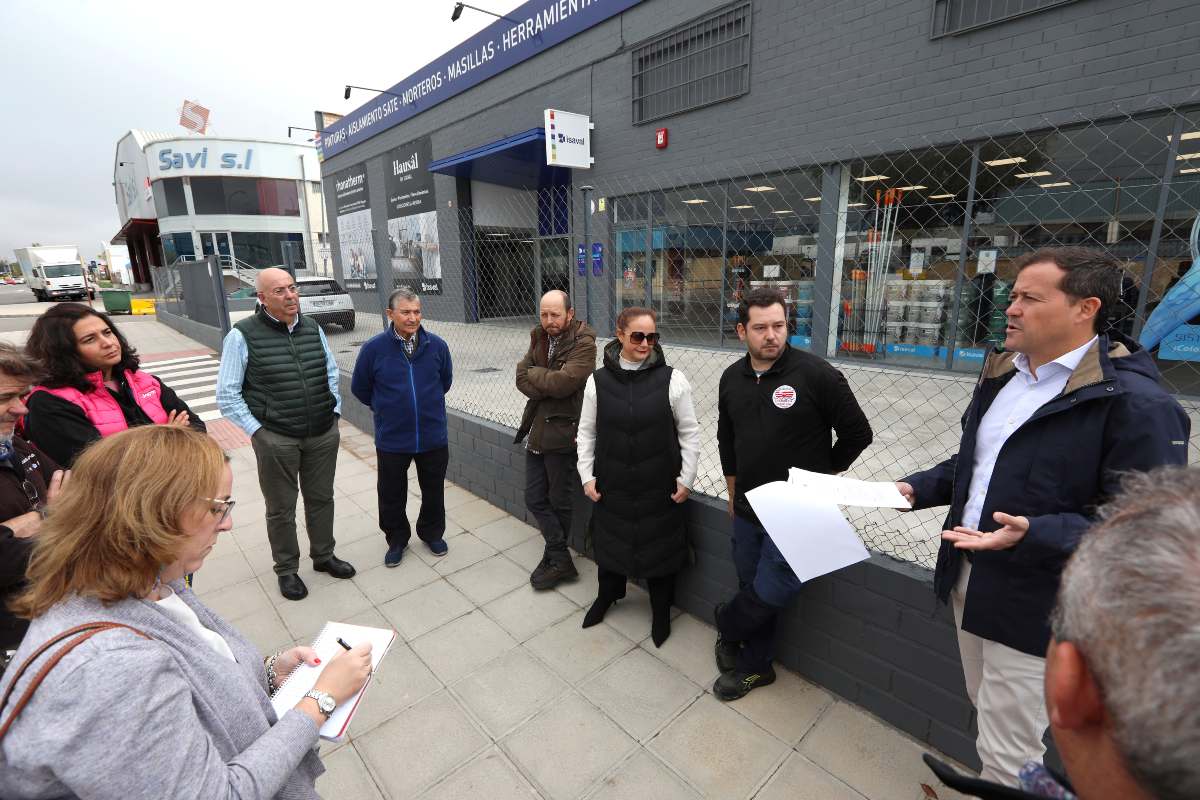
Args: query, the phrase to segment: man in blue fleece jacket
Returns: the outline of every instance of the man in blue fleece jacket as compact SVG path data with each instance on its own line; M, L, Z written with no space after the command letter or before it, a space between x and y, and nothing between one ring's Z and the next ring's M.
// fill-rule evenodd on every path
M392 293L386 313L389 320L388 328L368 341L361 349L353 372L351 388L354 397L373 410L378 467L377 488L380 527L389 545L383 563L388 567L398 566L412 533L406 511L408 469L415 460L422 504L416 523L416 533L436 556L446 555L444 485L449 457L445 395L452 386L452 361L446 341L422 328L421 299L406 286Z

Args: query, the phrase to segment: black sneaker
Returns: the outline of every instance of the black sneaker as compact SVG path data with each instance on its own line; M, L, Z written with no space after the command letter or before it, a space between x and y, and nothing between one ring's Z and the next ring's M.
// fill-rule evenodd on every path
M561 581L574 579L578 577L578 573L569 555L557 558L550 556L545 557L533 571L530 577L530 582L535 590L547 590L555 588Z
M776 674L773 667L768 666L765 671L748 673L739 671L733 671L724 673L717 678L713 686L713 694L719 699L725 701L731 701L739 699L749 693L753 689L773 683L776 679Z
M718 603L714 611L714 618L718 627L718 635L714 647L715 659L719 672L723 674L734 671L736 667L738 654L740 650L740 643L727 641L722 638L719 631L719 619L726 607L727 603Z
M388 548L384 558L384 566L391 568L397 567L401 562L406 545L393 545Z

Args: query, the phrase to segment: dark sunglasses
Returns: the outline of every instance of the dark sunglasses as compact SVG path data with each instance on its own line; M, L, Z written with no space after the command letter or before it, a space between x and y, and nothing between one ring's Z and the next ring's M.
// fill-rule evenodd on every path
M640 344L644 342L648 342L652 345L658 343L660 336L658 332L647 333L639 331L633 331L628 334L630 341L636 344Z

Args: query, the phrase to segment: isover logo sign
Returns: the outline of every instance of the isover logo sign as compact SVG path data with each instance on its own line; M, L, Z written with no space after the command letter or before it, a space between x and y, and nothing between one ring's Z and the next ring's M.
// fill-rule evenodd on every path
M567 135L563 133L558 133L558 143L562 143L582 146L586 144L585 139Z
M207 169L209 165L209 150L207 146L196 152L180 152L167 148L159 152L158 157L159 170L163 172L180 169ZM219 155L219 162L215 166L220 169L250 169L254 153L252 148L247 148L244 153L236 152L226 152Z

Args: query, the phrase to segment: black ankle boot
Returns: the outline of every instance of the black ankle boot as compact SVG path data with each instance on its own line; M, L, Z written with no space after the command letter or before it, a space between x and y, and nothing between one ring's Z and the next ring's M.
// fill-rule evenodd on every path
M616 602L618 598L599 596L593 603L586 614L582 623L582 628L588 628L598 624L602 621L608 609Z
M651 638L656 648L661 646L671 634L671 626L670 605L663 609L654 609L652 616Z

